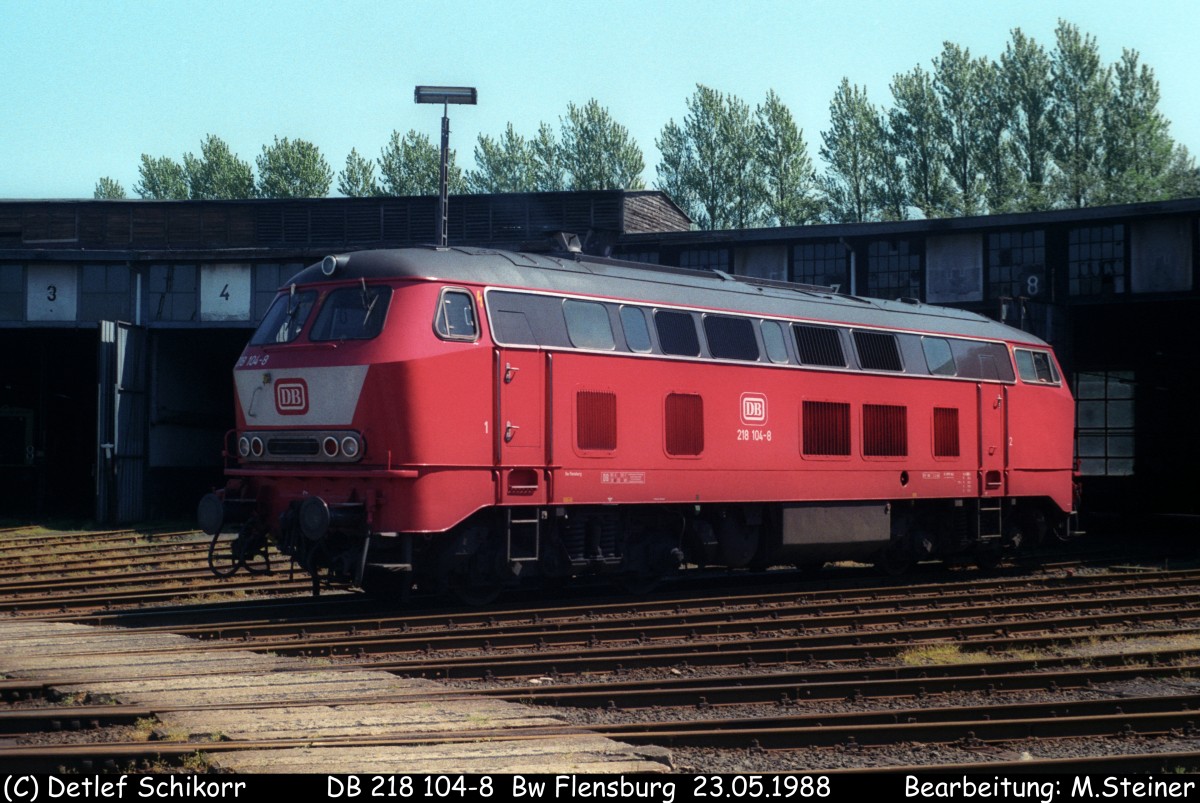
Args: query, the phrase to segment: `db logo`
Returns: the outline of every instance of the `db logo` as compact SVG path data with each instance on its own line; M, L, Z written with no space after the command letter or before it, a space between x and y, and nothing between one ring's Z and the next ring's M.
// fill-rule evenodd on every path
M741 397L741 422L746 425L764 425L767 421L767 400L764 394L758 393L744 393Z
M307 385L304 379L293 379L279 380L275 386L275 404L278 413L282 415L296 415L308 413L308 398Z

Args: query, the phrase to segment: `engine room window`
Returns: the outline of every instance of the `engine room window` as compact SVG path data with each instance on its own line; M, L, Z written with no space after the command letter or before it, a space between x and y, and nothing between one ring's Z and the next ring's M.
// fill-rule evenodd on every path
M370 339L375 337L381 332L392 292L391 287L352 287L335 290L327 296L310 333L310 339L316 341Z
M838 331L832 328L797 324L793 327L797 346L802 364L835 367L845 367L846 363Z
M922 341L923 350L928 368L931 374L937 375L952 376L956 375L956 367L949 343L945 339L924 337Z
M478 331L473 300L467 291L443 290L440 297L435 323L435 329L439 337L450 340L475 341L478 336Z
M780 323L773 321L762 321L761 326L762 336L769 360L774 363L784 364L789 362L784 333Z
M952 340L950 343L959 377L1005 381L1009 382L1015 379L1007 349L1003 344L961 340Z
M641 308L624 306L619 309L626 342L629 348L634 352L647 353L652 350L650 336L644 312Z
M309 290L301 292L283 294L277 297L250 341L252 345L266 345L292 342L298 337L308 318L316 298L316 291Z
M754 335L752 322L748 319L714 315L707 315L702 318L711 356L718 359L729 359L747 361L756 361L759 357L759 350Z
M874 370L899 372L903 370L896 339L894 334L856 330L853 335L861 366L864 370Z
M603 304L573 300L564 300L563 305L569 339L576 348L611 350L616 348L607 309Z
M664 354L695 357L700 355L699 339L692 316L687 313L663 310L658 310L654 313L655 323L661 347Z

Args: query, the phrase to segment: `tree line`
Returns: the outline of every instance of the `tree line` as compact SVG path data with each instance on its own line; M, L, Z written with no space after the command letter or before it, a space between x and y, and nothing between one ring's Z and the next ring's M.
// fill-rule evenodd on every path
M1169 123L1158 109L1160 90L1153 71L1129 48L1115 64L1103 65L1096 40L1061 20L1050 50L1015 28L998 60L972 56L969 50L949 41L926 69L919 65L891 80L891 106L875 106L864 89L843 78L830 103L828 128L821 131L818 152L825 169L818 174L802 130L773 89L755 108L733 95L698 84L681 121L669 120L654 143L661 153L654 186L670 195L701 229L909 219L1043 210L1200 195L1200 171L1186 148L1171 139ZM395 130L374 160L352 149L337 176L314 143L277 137L255 158L255 170L214 134L203 139L199 155L187 153L179 160L142 154L135 192L141 198L178 199L322 197L332 189L351 197L437 194L440 151L428 136L411 129L404 136ZM474 169L463 170L450 152L449 184L452 194L644 188L644 157L639 145L595 98L579 106L570 103L557 128L544 122L527 138L510 123L499 137L481 134L474 148ZM106 176L96 184L96 198L126 198L122 185Z

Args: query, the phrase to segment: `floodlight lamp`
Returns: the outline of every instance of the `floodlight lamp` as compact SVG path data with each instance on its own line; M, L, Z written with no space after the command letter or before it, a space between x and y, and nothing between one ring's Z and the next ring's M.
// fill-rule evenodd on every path
M452 104L477 105L477 91L475 87L427 86L416 86L414 92L414 101L419 104Z

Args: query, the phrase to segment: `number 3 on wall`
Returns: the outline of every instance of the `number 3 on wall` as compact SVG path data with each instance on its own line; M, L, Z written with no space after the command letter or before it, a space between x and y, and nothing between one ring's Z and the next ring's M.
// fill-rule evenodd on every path
M56 300L57 294L57 287L54 285L47 285L47 300L52 302Z

